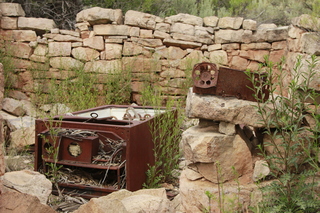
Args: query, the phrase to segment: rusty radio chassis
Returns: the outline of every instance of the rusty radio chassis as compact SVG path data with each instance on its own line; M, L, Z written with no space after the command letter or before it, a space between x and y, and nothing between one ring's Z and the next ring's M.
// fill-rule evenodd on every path
M166 113L176 113L175 109L170 110L162 109L154 109L151 107L137 107L121 105L108 105L76 112L67 115L57 116L52 118L40 119L36 120L35 163L35 170L45 173L50 174L52 165L56 165L59 169L55 175L59 178L58 185L65 193L69 193L86 198L99 197L121 189L126 189L134 191L142 188L142 184L146 182L146 173L149 165L154 165L153 142L151 130L155 118Z
M193 90L194 93L203 94L208 94L221 96L226 97L236 97L240 99L251 101L257 101L254 96L253 85L246 73L243 71L222 67L218 68L215 64L207 62L203 62L195 65L194 66L192 74L193 82L194 83ZM269 91L266 86L261 88L261 92L258 97L260 100L262 96L263 97L262 102L266 101L269 97ZM254 73L255 81L258 82L265 82L267 77L263 74ZM256 84L259 85L259 83Z

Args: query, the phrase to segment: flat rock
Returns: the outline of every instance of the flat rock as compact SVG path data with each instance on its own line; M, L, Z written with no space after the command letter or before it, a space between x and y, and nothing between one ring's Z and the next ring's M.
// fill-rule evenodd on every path
M187 98L186 109L186 113L187 117L192 118L201 118L209 120L222 121L231 123L236 124L244 124L249 126L258 127L264 127L261 123L261 117L258 113L256 108L257 104L256 102L247 101L238 99L233 97L225 97L210 95L202 95L193 93L192 88L190 88Z
M92 25L99 24L111 24L113 21L117 24L123 24L123 15L121 9L109 9L97 7L87 9L83 10L76 15L76 22L88 22Z
M14 3L0 3L0 9L2 16L15 16L13 17L21 16L25 16L25 13L21 5L22 4Z

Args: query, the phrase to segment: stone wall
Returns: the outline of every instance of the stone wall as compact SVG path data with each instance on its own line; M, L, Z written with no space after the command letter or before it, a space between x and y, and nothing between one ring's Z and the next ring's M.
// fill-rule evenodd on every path
M18 96L18 91L25 93L28 97L34 93L34 84L43 84L43 80L35 77L38 72L44 73L45 79L53 78L62 80L71 75L58 71L84 68L85 72L91 72L102 76L117 70L131 69L133 76L131 84L133 101L139 102L139 94L142 88L145 74L151 74L155 83L161 86L164 93L168 96L176 96L185 95L187 92L183 84L190 75L190 71L195 63L206 61L214 62L220 65L242 70L249 69L256 70L267 54L272 61L278 62L282 56L288 57L290 63L288 67L292 67L297 54L304 54L306 58L311 54L320 52L318 37L314 37L315 33L309 31L315 26L307 24L301 17L294 19L291 26L278 27L273 24L263 24L258 26L254 20L250 20L239 17L229 17L219 18L214 16L202 18L186 14L180 14L164 18L135 11L129 11L122 15L122 10L105 9L96 7L84 10L78 13L76 19L76 31L57 29L53 20L42 18L25 17L25 13L19 4L9 3L0 3L0 9L2 13L0 34L2 48L14 56L14 65L16 72L11 76L15 82L13 86L16 91L12 96ZM319 82L314 82L314 88L319 90ZM103 85L104 81L98 83Z

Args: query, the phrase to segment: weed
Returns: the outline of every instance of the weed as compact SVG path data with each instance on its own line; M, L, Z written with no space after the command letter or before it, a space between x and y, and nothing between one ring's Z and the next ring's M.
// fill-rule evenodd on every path
M317 63L317 59L314 55L308 62L308 69L302 69L303 63L301 57L298 57L294 68L291 73L291 79L287 86L283 83L288 77L283 67L284 60L275 65L266 57L266 66L264 71L267 76L267 82L259 82L253 75L249 75L254 86L255 96L259 101L257 107L258 112L262 119L261 121L265 127L265 133L270 141L264 143L264 150L261 146L261 151L271 170L271 175L275 180L270 185L261 188L263 195L263 201L259 207L259 212L314 212L320 208L320 202L315 193L315 175L319 170L315 150L319 150L318 146L319 120L315 120L316 124L312 127L305 123L307 113L305 105L308 99L314 100L314 93L310 91L310 83L316 72L314 68ZM270 87L270 98L264 103L262 103L264 94L259 97L261 90L265 86ZM312 114L313 118L317 118L316 114ZM274 72L275 66L279 72Z

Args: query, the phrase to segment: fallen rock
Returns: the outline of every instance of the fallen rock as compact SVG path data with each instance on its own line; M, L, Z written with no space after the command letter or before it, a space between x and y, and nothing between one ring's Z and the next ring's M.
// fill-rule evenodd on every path
M106 212L106 208L109 212L128 213L151 212L162 212L160 213L169 212L174 212L174 208L172 207L171 203L166 196L166 192L164 188L160 188L158 189L147 189L139 190L135 192L131 192L124 189L99 198L93 198L87 203L81 206L78 210L74 211L74 213L85 213L90 212L101 213Z
M16 191L27 194L32 195L38 198L42 204L46 204L49 196L51 194L52 190L52 184L44 175L34 171L26 170L22 170L24 171L19 171L9 172L5 173L1 178L3 185L2 189L3 188L2 192L15 190Z
M55 213L55 211L50 207L39 202L39 199L36 197L28 194L16 192L14 191L9 191L11 192L6 192L1 194L0 199L0 212L5 213L44 213L42 212L51 213Z
M3 100L2 109L11 114L17 116L24 116L26 113L25 108L24 110L23 105L20 101L10 98L4 98Z
M255 182L262 179L267 176L270 172L270 169L267 162L264 160L259 160L255 162L255 164L253 174L253 181L255 181Z
M0 111L0 115L2 116L3 120L7 121L6 122L6 125L11 129L9 130L14 131L20 128L24 128L33 126L35 121L35 118L30 116L17 117L3 111Z
M35 125L28 127L23 127L16 130L10 133L10 144L9 148L18 151L23 151L27 145L28 146L35 144Z

